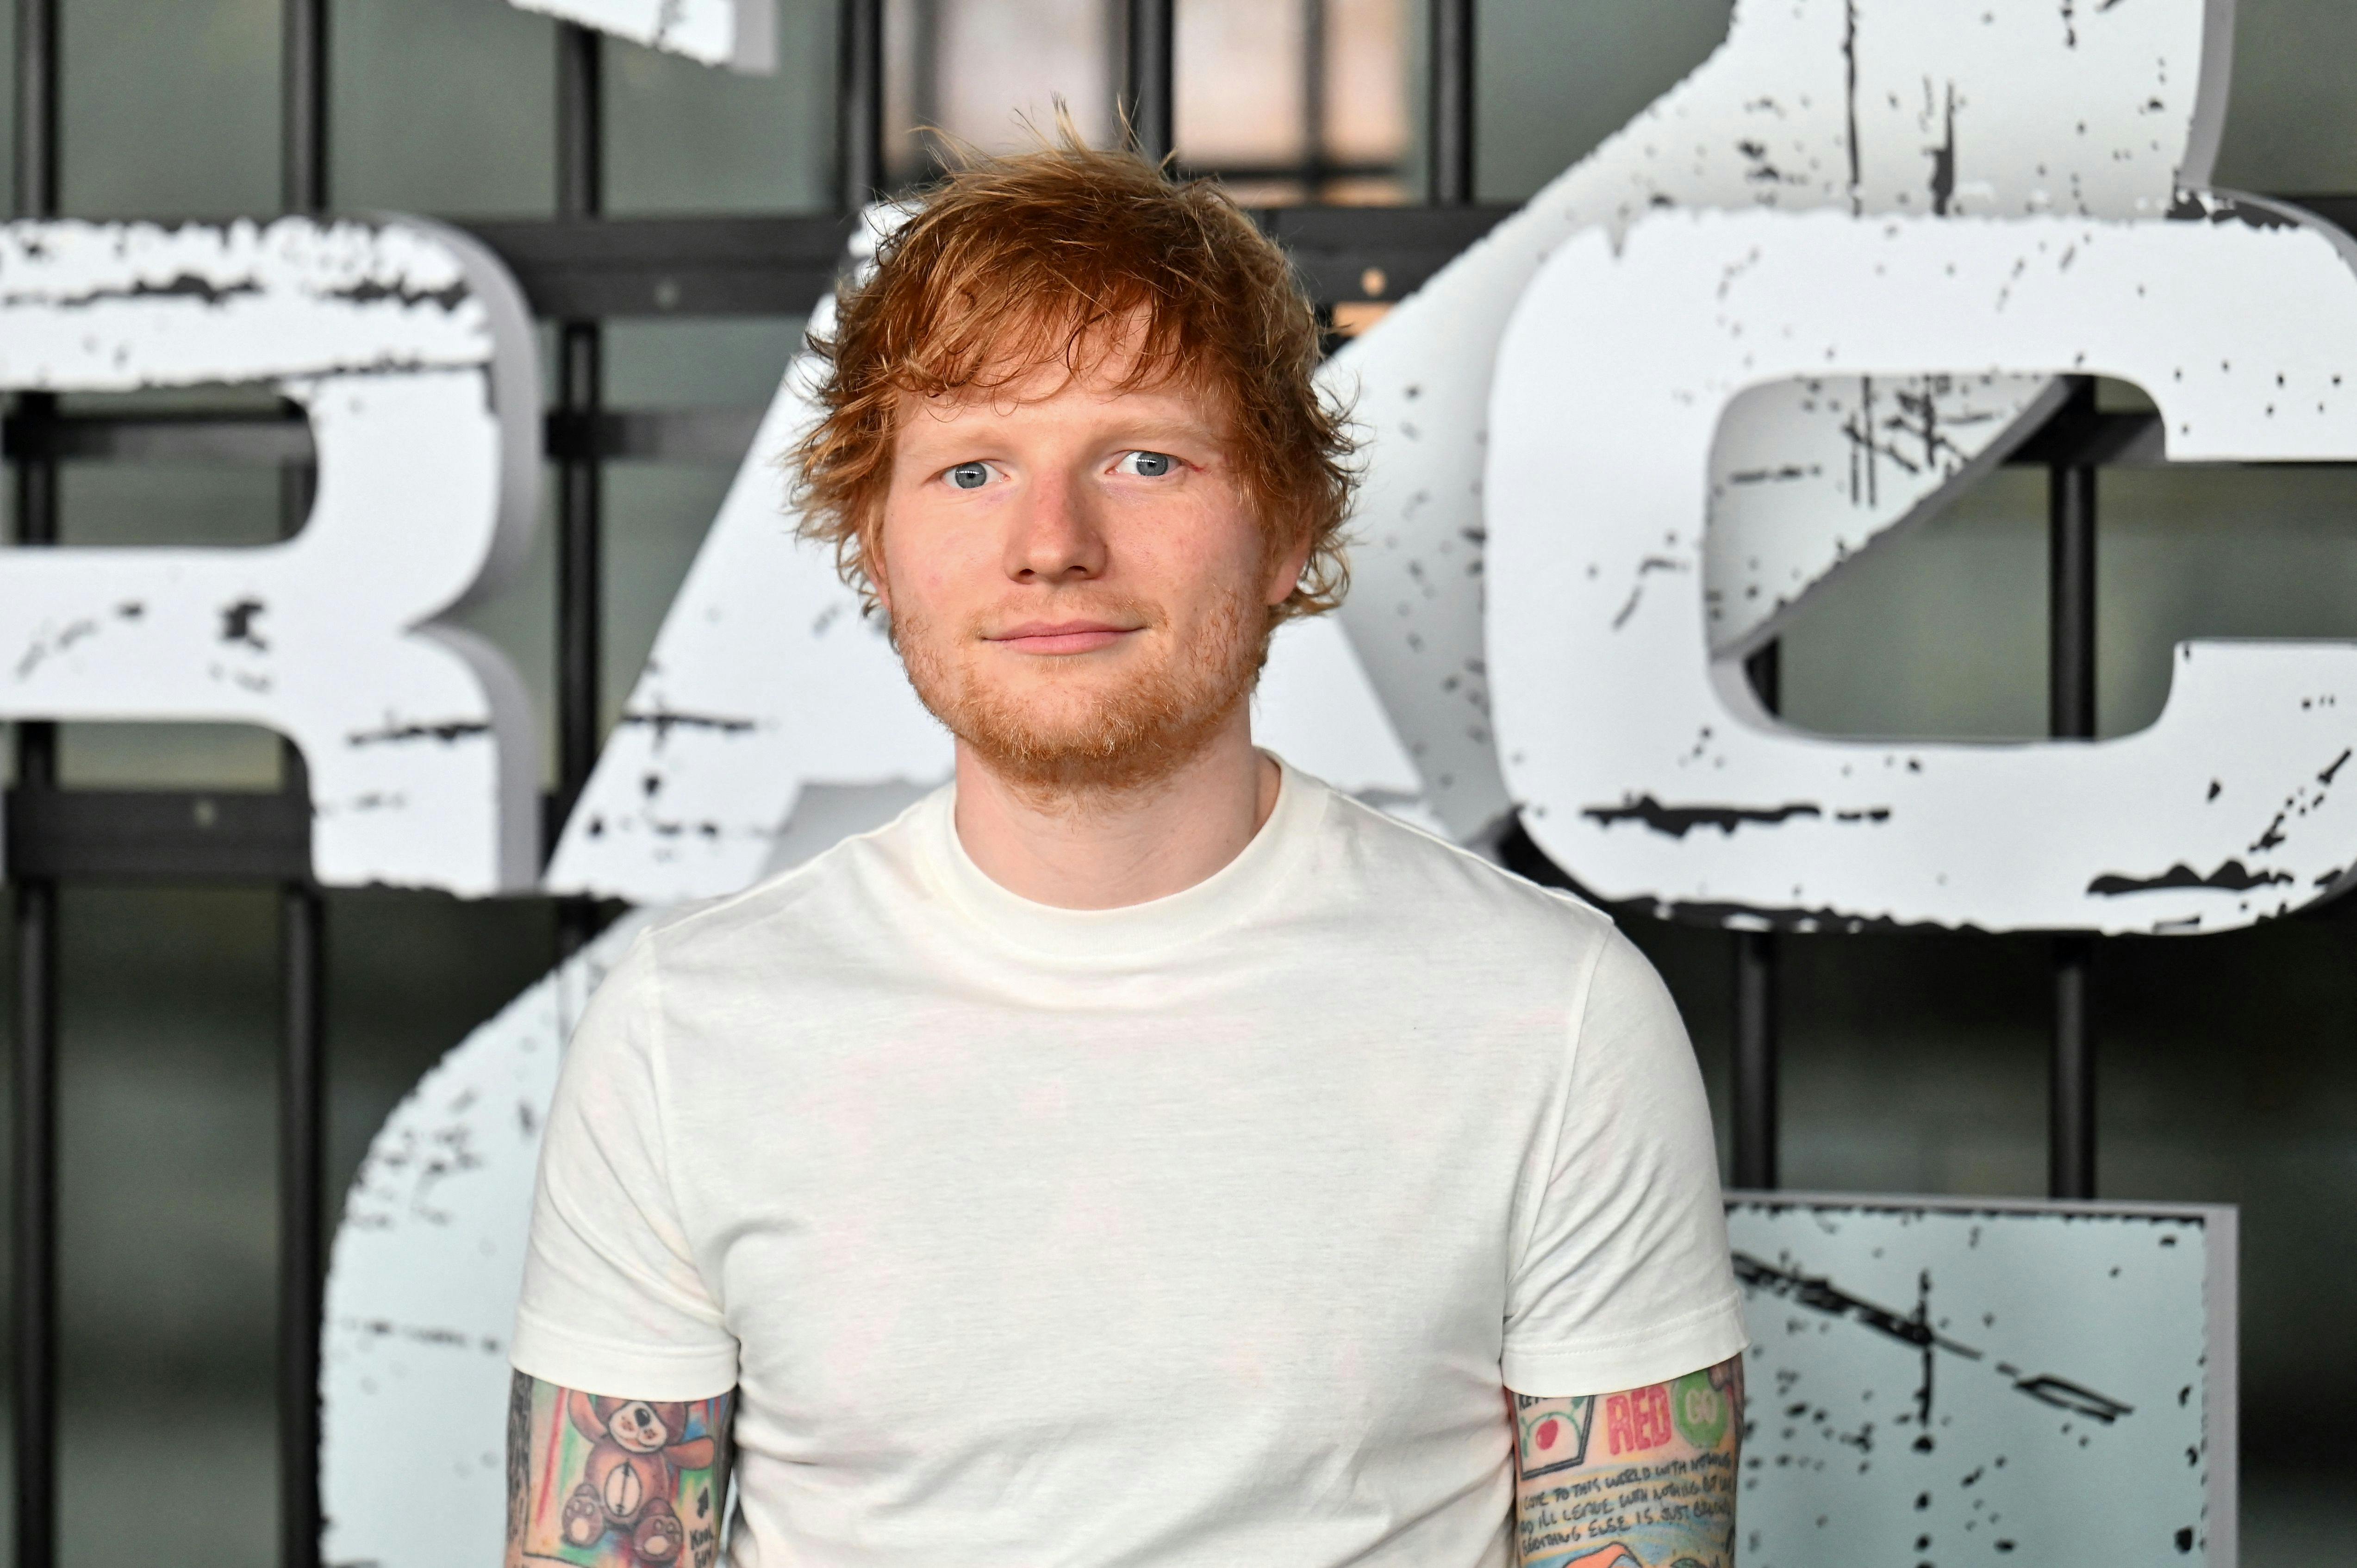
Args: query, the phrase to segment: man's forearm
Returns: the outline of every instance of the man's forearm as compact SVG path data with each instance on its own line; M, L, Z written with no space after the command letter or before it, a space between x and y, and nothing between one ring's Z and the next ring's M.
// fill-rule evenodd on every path
M1742 1422L1742 1369L1740 1357L1674 1381L1606 1396L1512 1397L1516 1429L1518 1563L1529 1568L1734 1568L1737 1473Z

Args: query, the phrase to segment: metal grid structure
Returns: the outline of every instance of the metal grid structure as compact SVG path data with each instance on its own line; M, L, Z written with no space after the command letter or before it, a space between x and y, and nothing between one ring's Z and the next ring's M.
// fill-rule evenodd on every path
M324 907L309 867L309 803L300 754L289 744L278 793L60 789L53 725L16 725L16 776L5 803L16 943L14 1205L15 1564L48 1568L56 1562L58 888L74 878L276 886L281 902L279 1421L282 1563L315 1568L319 1551L317 1375L323 1255L322 1114ZM602 323L619 316L802 314L833 281L856 210L885 187L883 0L839 0L838 215L615 220L603 217L601 37L574 25L558 26L554 217L467 225L511 267L539 318L557 324L556 399L544 435L557 473L557 790L544 805L556 825L587 782L599 746L600 465L612 458L737 460L752 435L759 410L613 410L601 402ZM1475 0L1427 0L1426 206L1268 208L1254 216L1291 252L1321 307L1410 293L1510 210L1475 202ZM6 414L5 453L14 467L18 545L57 542L60 460L222 458L278 466L287 529L307 515L312 477L309 430L299 411L183 415L61 414L54 395L20 394ZM2059 737L2093 736L2096 471L2161 461L2152 416L2099 413L2088 384L2012 461L2050 472L2050 731ZM1777 1185L1777 936L1743 932L1734 940L1734 1184L1762 1189ZM2052 1195L2088 1198L2094 1190L2094 1057L2087 993L2093 943L2075 937L2055 942L2050 1144ZM295 213L328 209L328 0L284 0L283 205ZM28 220L59 215L59 0L16 0L15 213ZM1125 0L1122 113L1137 150L1158 159L1173 152L1174 0ZM596 906L567 899L558 906L559 948L571 953L597 929ZM1509 862L1546 881L1564 877L1517 832L1503 845ZM1772 646L1752 660L1751 679L1772 708L1779 677ZM2344 226L2357 220L2357 197L2302 200ZM1315 135L1302 173L1313 191L1322 168Z

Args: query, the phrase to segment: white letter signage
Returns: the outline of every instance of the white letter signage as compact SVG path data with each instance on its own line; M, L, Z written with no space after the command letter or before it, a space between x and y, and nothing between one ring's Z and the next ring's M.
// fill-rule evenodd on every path
M1813 929L1883 922L2104 932L2220 930L2287 912L2349 886L2357 829L2357 645L2255 641L2180 645L2167 709L2150 730L2104 742L1878 744L1810 736L1782 727L1760 708L1734 660L1712 660L1701 588L1713 439L1722 413L1744 388L1818 374L1889 375L1937 367L2004 375L2070 371L2136 381L2158 402L2172 457L2254 461L2357 458L2357 285L2348 238L2282 210L2213 198L2201 219L2149 224L2052 217L2003 220L1743 213L1663 214L1638 224L1617 249L1602 232L1581 235L1551 256L1519 305L1507 334L1491 401L1490 661L1507 779L1533 837L1577 880L1605 898L1651 900L1665 912Z
M2053 213L2158 220L2180 188L2205 184L2223 115L2231 5L2224 0L2147 0L2117 6L2037 0L1738 0L1727 42L1703 65L1329 362L1329 381L1355 394L1370 447L1355 524L1354 591L1341 614L1361 657L1424 776L1431 806L1457 836L1471 839L1507 812L1481 647L1485 521L1480 487L1486 408L1498 346L1517 297L1545 257L1580 235L1612 234L1659 207L1989 217ZM1785 607L1889 528L1940 509L1987 458L2032 431L2048 398L2046 376L1932 377L1918 359L1879 390L1881 410L1905 410L1937 440L1867 422L1867 388L1827 364L1808 371L1819 384L1759 385L1727 415L1713 528L1729 542L1715 576L1696 587L1717 609L1707 628L1714 650L1741 651L1771 636ZM1620 366L1588 357L1566 366L1612 397Z
M709 65L726 65L739 72L767 74L776 69L776 0L511 0L518 8L541 13Z
M317 456L317 498L302 532L282 543L248 549L48 548L0 550L0 718L248 723L277 729L302 747L313 791L313 868L329 885L383 883L479 894L530 888L536 874L536 744L525 696L515 672L489 644L433 618L500 585L523 555L534 515L540 447L537 363L522 298L496 260L468 237L414 220L321 223L288 217L264 227L43 222L0 226L0 390L91 393L231 381L268 381L307 410Z

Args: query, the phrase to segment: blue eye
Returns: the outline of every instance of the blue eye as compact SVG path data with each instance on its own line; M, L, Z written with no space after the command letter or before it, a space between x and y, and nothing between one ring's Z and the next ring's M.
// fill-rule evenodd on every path
M1126 455L1119 466L1124 471L1142 477L1164 477L1172 471L1175 459L1168 455L1146 451L1134 451Z
M969 462L955 466L948 471L947 477L952 487L968 490L984 487L988 482L989 469L986 464L980 462Z

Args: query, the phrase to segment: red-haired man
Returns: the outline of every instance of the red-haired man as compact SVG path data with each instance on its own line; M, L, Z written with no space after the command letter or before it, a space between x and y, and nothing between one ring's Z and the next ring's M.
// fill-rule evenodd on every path
M955 781L896 821L746 892L658 921L608 978L577 1031L549 1123L517 1336L510 1561L644 1562L626 1530L556 1532L592 1450L555 1417L573 1393L686 1409L688 1434L734 1435L734 1563L971 1568L1731 1563L1743 1343L1700 1079L1676 1013L1653 972L1603 916L1364 808L1253 746L1249 699L1274 628L1340 598L1348 439L1313 386L1317 328L1281 255L1211 187L1171 182L1136 159L1068 145L970 166L932 192L840 306L819 422L797 452L806 526L883 616L918 694L957 738ZM665 1501L688 1532L682 1563L707 1568L732 1453L721 1447Z

